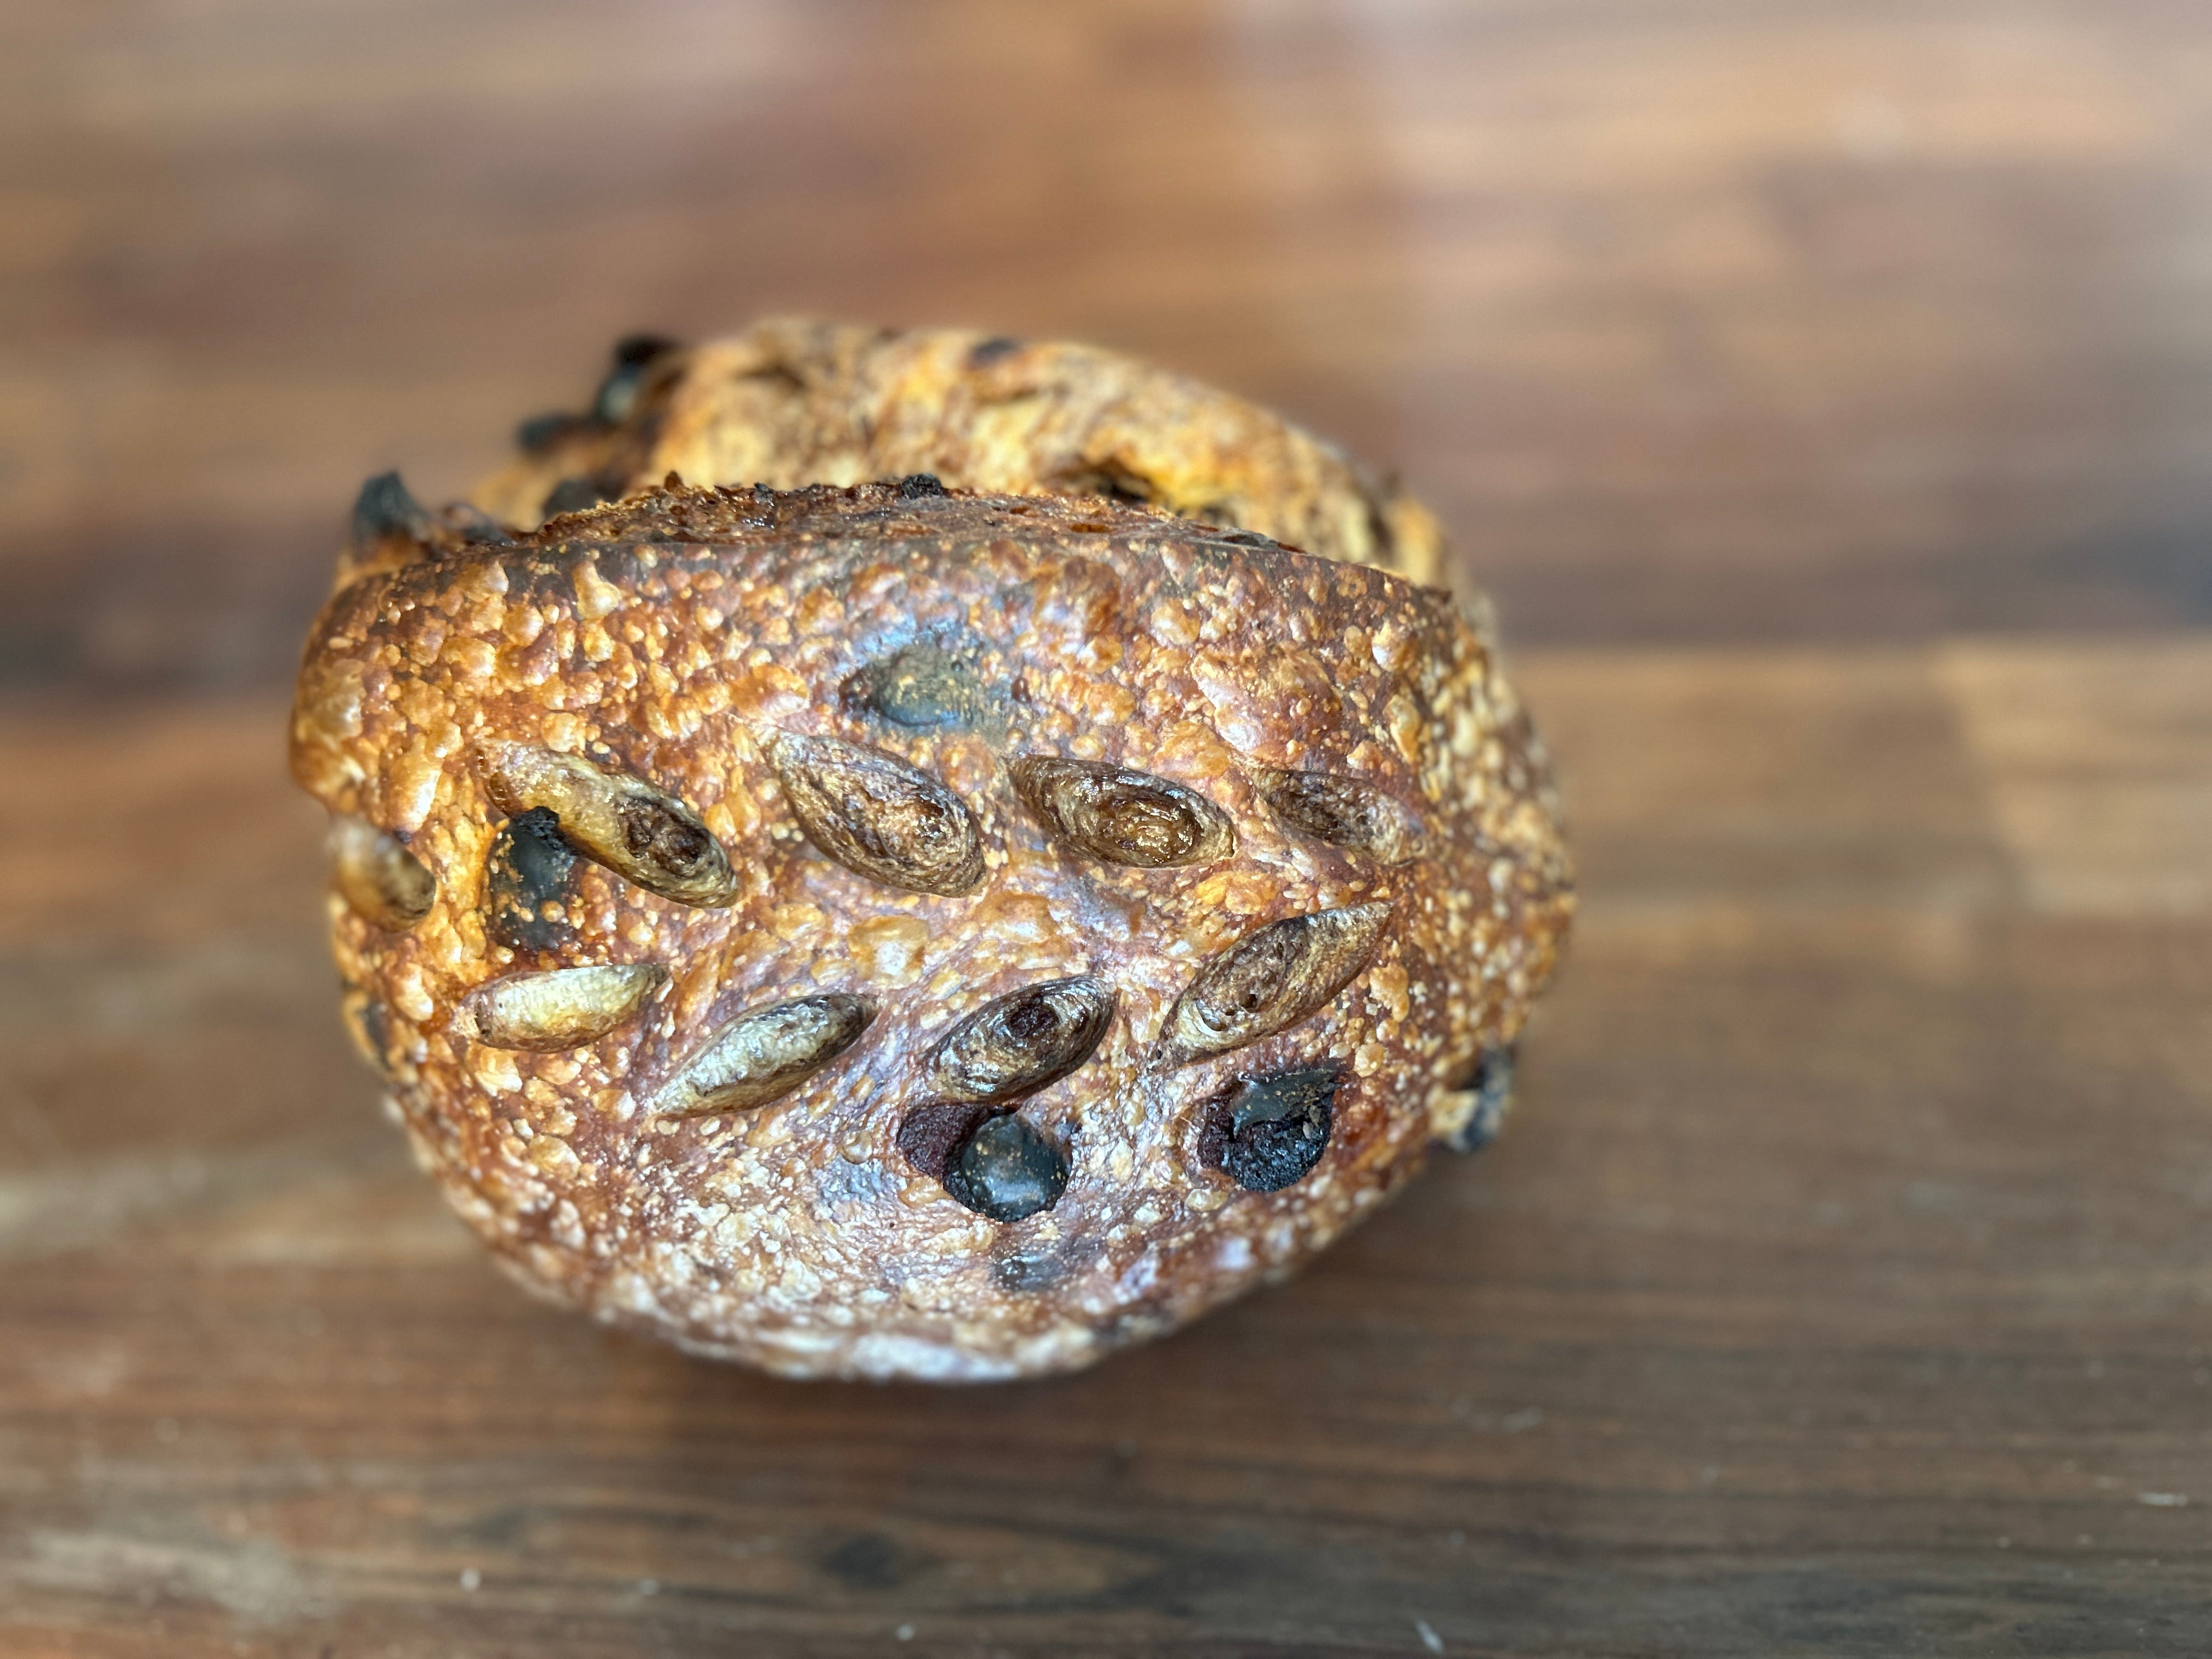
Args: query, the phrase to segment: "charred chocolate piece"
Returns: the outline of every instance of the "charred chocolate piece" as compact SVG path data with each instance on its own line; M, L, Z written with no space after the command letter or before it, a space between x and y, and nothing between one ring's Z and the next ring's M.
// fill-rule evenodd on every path
M1335 1068L1313 1068L1240 1079L1211 1107L1200 1133L1200 1158L1208 1167L1221 1169L1246 1190L1262 1193L1276 1192L1304 1178L1315 1168L1328 1145L1340 1074Z

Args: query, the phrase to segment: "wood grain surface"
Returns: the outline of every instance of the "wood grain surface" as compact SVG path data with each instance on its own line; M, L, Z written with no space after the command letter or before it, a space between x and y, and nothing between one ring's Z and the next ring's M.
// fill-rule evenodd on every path
M1097 3L76 0L0 10L0 1656L16 1656L1257 1655L2204 1655L2212 1644L2212 18L2197 0ZM392 464L434 498L496 461L516 416L581 400L613 336L641 325L692 334L783 308L1099 338L1256 394L1407 471L1501 601L1520 678L1563 766L1587 902L1568 967L1528 1038L1521 1111L1495 1148L1443 1164L1304 1277L1073 1380L962 1391L786 1383L687 1359L532 1304L496 1274L412 1167L342 1038L319 927L319 813L282 775L284 684L353 486Z

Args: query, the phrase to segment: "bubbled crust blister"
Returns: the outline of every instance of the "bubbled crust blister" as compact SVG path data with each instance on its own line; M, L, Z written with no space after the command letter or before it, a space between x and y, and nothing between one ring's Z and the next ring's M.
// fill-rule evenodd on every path
M449 1199L526 1283L609 1318L788 1374L980 1379L1067 1369L1176 1325L1310 1255L1413 1171L1466 1109L1449 1087L1514 1037L1553 963L1572 900L1541 755L1487 651L1445 596L1384 574L1128 507L871 486L787 493L676 489L563 517L508 544L448 546L363 575L333 597L310 643L292 729L295 774L341 821L368 826L435 881L435 899L411 926L333 892L330 909L351 1022ZM665 898L591 856L529 863L553 889L530 888L484 771L518 746L574 759L682 805L724 849L734 881L726 903ZM939 787L972 823L981 872L957 891L896 885L806 834L777 769L821 745L871 754ZM1048 833L1012 776L1025 757L1066 757L1156 775L1198 795L1224 823L1188 838L1195 862L1115 863ZM1326 915L1306 932L1349 957L1308 964L1312 1012L1213 1054L1169 1029L1241 947L1273 924ZM604 1035L568 1048L489 1047L469 1011L509 976L615 964L665 970ZM902 1152L902 1124L1003 1109L1019 1117L993 1146L1058 1156L1066 1190L1026 1219L995 1222L954 1199L945 1148ZM803 999L828 1000L768 1024L842 1043L766 1103L702 1115L685 1072L737 1017ZM1248 1190L1220 1166L1227 1106L1272 1077L1300 1102L1335 1079L1318 1162L1279 1191ZM994 1002L1056 981L1060 1024L1033 1093L987 1108L959 1103ZM1334 820L1272 810L1283 774L1320 774L1385 802L1390 858L1317 836ZM969 833L933 804L924 830ZM518 929L518 901L558 925Z
M1108 496L1208 523L1247 529L1326 557L1372 564L1425 584L1444 583L1445 543L1435 517L1390 480L1369 475L1337 449L1263 409L1173 372L1091 345L1016 340L965 329L903 330L775 318L731 337L687 348L649 339L626 343L589 414L531 423L526 453L477 490L476 504L510 524L536 525L554 504L575 497L618 499L674 471L692 483L796 487L819 483L846 484L930 472L950 487L1010 494Z

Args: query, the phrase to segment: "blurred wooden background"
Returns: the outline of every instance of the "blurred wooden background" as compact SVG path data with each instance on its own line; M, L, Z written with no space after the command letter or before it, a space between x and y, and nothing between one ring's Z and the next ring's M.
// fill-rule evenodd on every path
M76 0L0 10L0 1653L21 1656L846 1654L2202 1654L2212 1650L2212 18L2200 0L1394 0L1228 3L655 0ZM1529 1039L1522 1115L1490 1154L1437 1172L1304 1279L1078 1380L958 1394L775 1383L611 1336L520 1299L441 1212L343 1048L316 923L316 815L281 776L284 684L355 485L391 465L437 497L496 462L518 416L580 401L618 332L699 334L780 309L1088 337L1159 358L1274 404L1410 477L1495 595L1577 817L1588 903L1571 964Z

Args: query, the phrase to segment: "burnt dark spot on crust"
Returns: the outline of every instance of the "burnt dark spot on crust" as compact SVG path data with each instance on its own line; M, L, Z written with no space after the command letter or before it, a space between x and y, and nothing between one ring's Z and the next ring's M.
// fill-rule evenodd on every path
M907 1109L896 1134L896 1145L910 1164L921 1173L942 1179L957 1152L981 1124L1000 1109L980 1102L927 1101Z
M974 1131L952 1159L943 1178L946 1191L962 1206L995 1222L1016 1222L1052 1207L1064 1193L1069 1172L1066 1158L1054 1144L1018 1115L988 1118Z
M351 542L356 549L367 549L385 537L398 536L417 541L428 541L435 527L430 514L407 488L398 471L392 471L370 477L362 485L353 508L350 525Z
M1080 1067L1094 1053L1111 1023L1117 1000L1114 990L1095 976L1083 975L1037 983L994 1000L958 1022L939 1044L932 1060L928 1081L933 1091L948 1098L1003 1103L1038 1091Z
M579 858L562 836L558 815L548 807L532 807L505 821L496 834L487 854L485 869L486 933L495 942L519 951L551 952L574 942L575 932L568 908L574 902Z
M848 678L842 690L844 701L898 726L920 730L974 724L983 714L988 699L972 668L957 656L933 643L907 645L884 660L864 666Z
M1312 1170L1327 1148L1333 1127L1333 1106L1342 1073L1335 1067L1322 1067L1241 1079L1209 1105L1201 1125L1197 1149L1201 1164L1223 1170L1247 1191L1273 1192L1293 1184Z
M1235 852L1234 828L1221 810L1194 790L1153 775L1104 763L1034 755L1015 762L1010 771L1017 792L1033 816L1058 840L1099 860L1148 869L1218 860Z
M593 480L581 477L562 478L544 498L540 509L543 516L549 519L571 513L583 511L616 497L616 492L604 489Z
M997 336L979 342L969 349L967 362L972 368L984 368L1018 353L1024 348L1021 340L1011 337Z
M1509 1045L1486 1049L1450 1087L1455 1091L1472 1097L1467 1114L1457 1127L1443 1136L1443 1143L1452 1150L1464 1154L1479 1151L1493 1141L1502 1127L1512 1100L1516 1059L1516 1048Z

